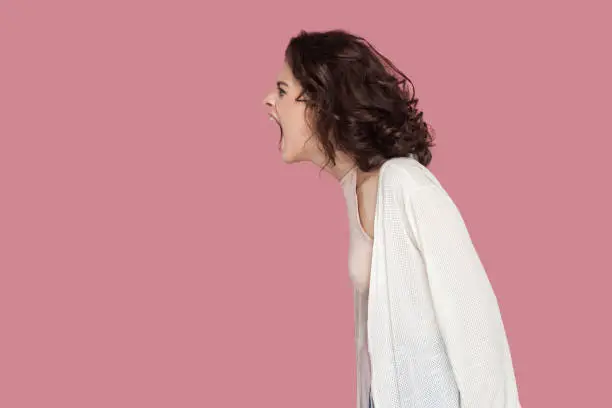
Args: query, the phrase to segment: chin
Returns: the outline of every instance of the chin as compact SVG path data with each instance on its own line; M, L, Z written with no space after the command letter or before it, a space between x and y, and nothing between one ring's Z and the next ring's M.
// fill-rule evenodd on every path
M283 150L281 150L281 153L282 159L285 163L289 164L296 163L301 161L299 157L299 156L294 153Z
M282 153L282 159L286 164L290 164L295 163L297 162L296 158L283 152Z

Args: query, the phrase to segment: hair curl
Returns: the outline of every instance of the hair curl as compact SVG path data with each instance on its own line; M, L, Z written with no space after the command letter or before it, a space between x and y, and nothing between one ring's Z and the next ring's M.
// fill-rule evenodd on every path
M363 172L379 168L388 158L405 157L413 153L418 161L426 167L431 161L432 156L430 148L434 146L433 136L423 118L423 113L418 110L413 85L409 78L365 39L343 30L334 30L323 32L307 32L303 30L291 39L285 51L285 60L303 89L295 101L306 102L307 122L316 137L327 159L326 164L336 164L336 149L348 154ZM405 87L408 82L413 89Z

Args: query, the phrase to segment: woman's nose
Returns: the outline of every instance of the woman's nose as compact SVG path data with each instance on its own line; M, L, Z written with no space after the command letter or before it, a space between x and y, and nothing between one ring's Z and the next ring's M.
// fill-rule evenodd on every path
M271 107L273 107L273 99L271 94L267 94L263 101L264 105Z

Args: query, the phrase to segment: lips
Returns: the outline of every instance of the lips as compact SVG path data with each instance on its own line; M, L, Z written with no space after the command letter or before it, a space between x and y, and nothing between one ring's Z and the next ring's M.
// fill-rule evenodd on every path
M271 120L275 122L280 126L280 122L278 118L272 114L271 113L269 114L270 120Z
M278 142L279 150L282 146L283 142L283 129L281 124L278 118L277 117L270 113L269 115L271 120L275 122L276 122L280 129L280 137Z

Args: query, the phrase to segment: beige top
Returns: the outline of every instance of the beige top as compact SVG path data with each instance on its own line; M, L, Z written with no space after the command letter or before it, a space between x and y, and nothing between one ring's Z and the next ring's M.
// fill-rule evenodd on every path
M341 180L341 184L345 198L349 220L349 249L348 253L349 263L349 274L355 288L360 292L368 292L372 251L372 240L362 227L360 220L356 187L356 167L353 167Z
M355 335L357 374L357 383L358 401L369 401L369 392L371 379L370 360L368 351L366 329L367 331L367 308L373 241L363 228L360 220L356 187L356 167L353 167L340 181L346 201L349 223L349 246L348 255L349 275L354 287Z

